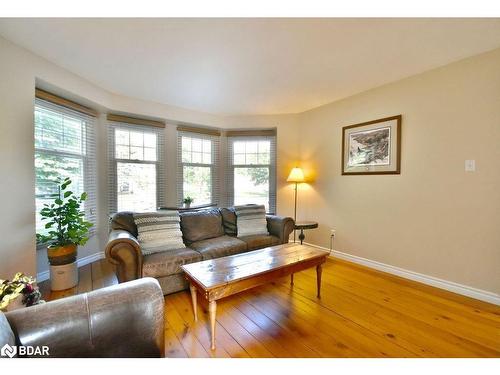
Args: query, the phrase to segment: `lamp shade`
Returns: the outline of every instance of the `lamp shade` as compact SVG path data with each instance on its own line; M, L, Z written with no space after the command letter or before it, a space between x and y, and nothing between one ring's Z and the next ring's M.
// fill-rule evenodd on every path
M294 167L291 171L287 179L287 182L293 182L298 183L303 182L305 181L304 176L302 169L298 167Z

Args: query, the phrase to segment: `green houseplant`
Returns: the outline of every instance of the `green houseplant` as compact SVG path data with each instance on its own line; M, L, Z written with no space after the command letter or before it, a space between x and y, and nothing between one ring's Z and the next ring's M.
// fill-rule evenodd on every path
M50 230L46 233L37 233L37 242L48 245L47 252L50 265L63 265L75 262L77 254L77 246L83 245L87 242L89 229L93 224L84 219L85 213L81 208L82 204L88 198L85 192L78 196L68 189L72 182L69 178L57 179L59 196L50 204L45 204L40 212L42 219L46 221L44 228Z
M190 208L191 203L195 200L192 197L188 196L186 196L183 200L183 202L186 208Z

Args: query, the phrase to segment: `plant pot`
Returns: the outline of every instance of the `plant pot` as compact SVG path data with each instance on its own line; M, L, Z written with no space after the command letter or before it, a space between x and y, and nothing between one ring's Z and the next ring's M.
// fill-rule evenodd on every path
M73 263L61 265L50 265L50 271L51 291L57 291L69 289L75 287L78 283L78 270L77 263L73 261Z
M186 208L190 208L191 204L192 203L184 203L184 207Z
M77 253L77 245L73 244L69 244L64 246L49 246L47 250L47 254L50 265L55 266L63 265L72 263L76 261Z

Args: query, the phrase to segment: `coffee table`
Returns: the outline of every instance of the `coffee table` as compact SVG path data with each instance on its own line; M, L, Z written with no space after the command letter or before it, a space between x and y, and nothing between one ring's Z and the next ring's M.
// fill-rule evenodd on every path
M284 244L230 256L188 264L181 266L189 282L192 300L195 321L197 321L197 291L208 301L208 307L210 319L211 337L211 349L215 350L216 300L262 285L280 277L291 275L291 282L293 286L293 274L309 268L316 267L317 277L317 297L320 298L322 266L329 253L307 245L291 244Z

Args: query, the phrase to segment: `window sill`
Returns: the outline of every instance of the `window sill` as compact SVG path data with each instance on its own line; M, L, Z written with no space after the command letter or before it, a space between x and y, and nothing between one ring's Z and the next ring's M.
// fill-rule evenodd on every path
M36 243L36 251L46 250L47 249L47 245L45 244Z

